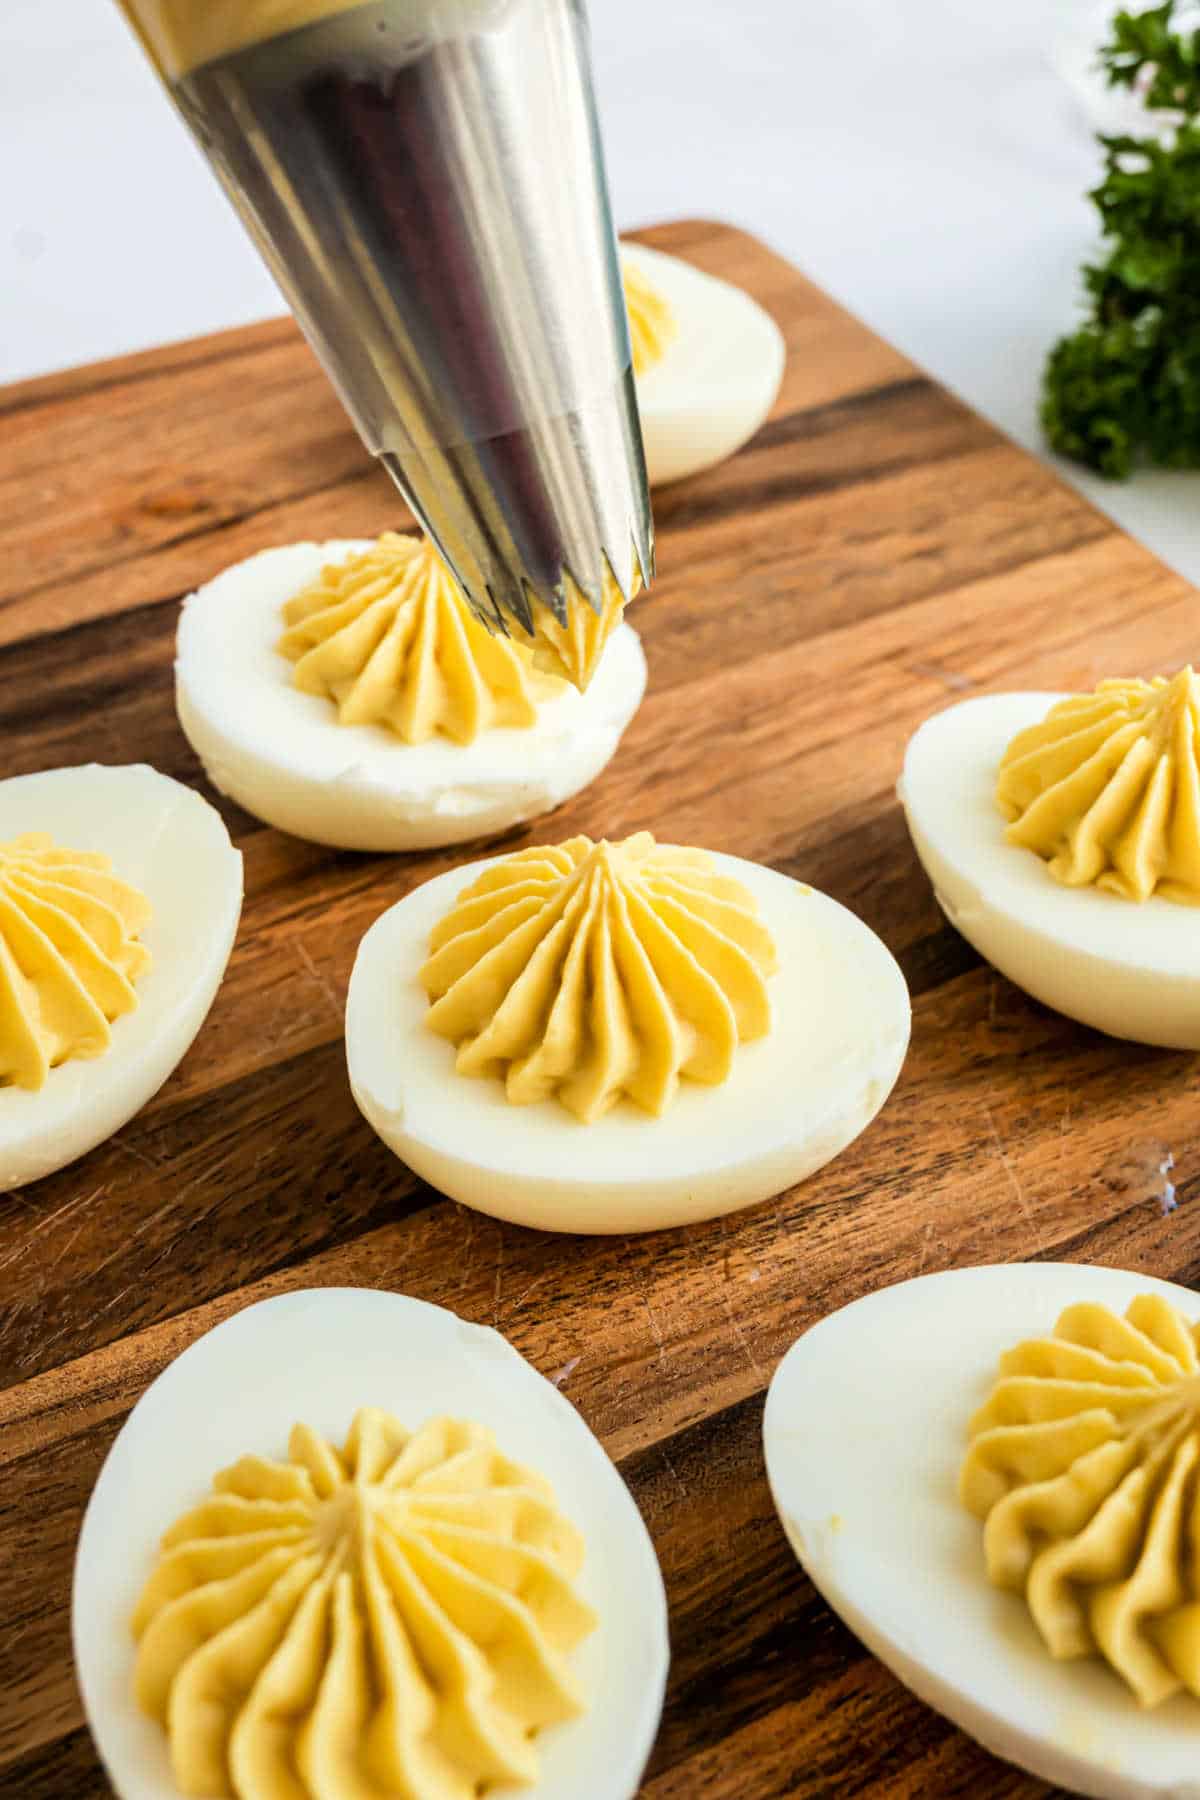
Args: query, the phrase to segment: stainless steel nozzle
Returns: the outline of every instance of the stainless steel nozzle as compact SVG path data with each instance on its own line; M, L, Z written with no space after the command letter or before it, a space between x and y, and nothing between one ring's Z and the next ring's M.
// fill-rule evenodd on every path
M566 622L567 574L598 608L607 566L625 593L653 573L653 534L621 280L594 107L583 0L273 0L271 36L237 44L190 67L185 43L157 56L171 90L266 258L372 453L382 460L486 622L503 630L508 615L530 629L538 600ZM161 0L124 0L154 50L153 17ZM254 36L257 7L248 0L236 36Z

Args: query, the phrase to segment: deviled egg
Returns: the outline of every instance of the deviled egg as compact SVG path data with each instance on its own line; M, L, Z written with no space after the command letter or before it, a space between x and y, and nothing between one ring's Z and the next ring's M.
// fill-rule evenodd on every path
M227 570L185 601L177 640L176 699L180 723L215 786L258 818L296 836L347 849L397 851L442 846L503 830L550 810L591 781L609 761L645 690L646 666L639 639L629 625L617 624L584 692L536 667L529 648L489 632L473 618L436 553L418 538L388 534L380 540L297 544L263 552Z
M347 1065L356 1102L376 1131L414 1171L453 1198L523 1225L578 1232L619 1232L673 1226L754 1204L806 1178L846 1147L874 1117L895 1083L907 1046L911 1014L904 978L881 941L847 909L807 886L744 859L657 843L647 831L614 844L579 838L469 865L419 886L376 921L360 944L349 987L346 1022Z
M1200 1633L1189 1526L1200 1453L1196 1293L1138 1273L1070 1264L1017 1264L939 1273L878 1290L814 1325L788 1352L772 1381L763 1425L770 1486L787 1536L814 1584L855 1633L919 1696L993 1751L1046 1781L1108 1800L1173 1800L1200 1794L1194 1754L1200 1709Z
M1091 695L1018 692L966 700L924 722L909 743L899 790L914 844L947 918L994 966L1028 993L1071 1018L1118 1037L1166 1047L1200 1049L1200 961L1196 954L1200 898L1200 681L1187 669L1171 680L1105 682Z
M743 291L676 258L636 244L621 243L621 255L639 411L650 484L665 484L700 472L733 454L760 428L779 391L785 360L784 338L770 315Z
M74 1572L73 1637L81 1693L95 1741L120 1800L176 1800L181 1793L227 1793L245 1799L372 1789L438 1800L519 1787L543 1800L632 1800L658 1726L668 1664L665 1595L656 1556L637 1508L615 1468L571 1404L498 1334L425 1302L374 1290L328 1289L296 1292L252 1305L199 1339L158 1377L132 1411L100 1473L83 1522Z
M215 997L235 938L242 900L242 862L219 815L199 794L148 767L87 765L0 780L0 1192L61 1169L113 1134L151 1098L189 1049Z

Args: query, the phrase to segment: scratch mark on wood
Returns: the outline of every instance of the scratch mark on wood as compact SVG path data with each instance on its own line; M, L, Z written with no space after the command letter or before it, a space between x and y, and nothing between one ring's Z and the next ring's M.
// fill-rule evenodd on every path
M70 1216L73 1220L73 1228L66 1240L57 1247L54 1257L54 1265L59 1266L66 1260L78 1239L87 1221L85 1216L91 1205L107 1193L107 1184L103 1184L89 1194L59 1208L52 1218L61 1219Z
M640 1289L638 1296L645 1310L652 1334L657 1346L657 1362L661 1364L666 1359L666 1344L657 1318L645 1292Z
M994 1118L988 1105L984 1101L983 1109L996 1150L997 1155L1003 1166L1018 1205L1025 1219L1032 1224L1032 1216L1019 1179L1013 1166L1004 1149Z
M143 1165L155 1170L160 1170L165 1166L163 1160L135 1145L118 1133L109 1140L111 1145L119 1151L133 1158Z
M719 1220L722 1238L722 1270L724 1283L728 1283L731 1278L730 1251L728 1224L727 1218L722 1216Z
M727 1286L722 1287L722 1301L734 1335L745 1356L748 1365L760 1383L765 1383L765 1377L733 1308L732 1299Z
M659 1446L662 1460L672 1477L682 1496L686 1499L690 1498L688 1488L679 1475L664 1447Z
M299 960L328 1002L331 1010L340 1023L344 1015L344 1008L329 977L318 968L300 937L293 940L293 947Z
M33 1248L35 1240L43 1235L51 1225L77 1211L83 1211L106 1192L106 1185L102 1186L89 1193L73 1196L44 1218L37 1221L32 1235L19 1241L0 1261L0 1271L9 1266Z
M971 690L976 684L972 678L944 667L936 662L914 661L907 664L910 673L936 681L949 692L962 692Z
M498 1234L493 1303L493 1326L498 1328L500 1319L501 1299L504 1257L504 1237L502 1229Z
M508 1310L510 1316L519 1311L529 1297L541 1287L549 1277L549 1271L546 1271L531 1282L511 1304Z

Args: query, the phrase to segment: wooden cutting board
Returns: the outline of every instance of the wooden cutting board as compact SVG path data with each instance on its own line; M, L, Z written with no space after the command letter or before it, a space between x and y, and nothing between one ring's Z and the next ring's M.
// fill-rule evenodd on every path
M68 1640L71 1564L82 1508L119 1423L152 1376L201 1332L251 1300L303 1285L354 1284L400 1289L499 1328L574 1401L619 1463L653 1532L670 1596L674 1657L667 1707L643 1792L653 1800L1044 1793L913 1700L831 1615L793 1561L770 1503L759 1441L764 1388L784 1350L814 1319L877 1286L933 1269L1047 1256L1104 1262L1188 1282L1200 1262L1200 1126L1193 1059L1106 1042L1024 999L944 924L911 849L893 789L906 737L926 714L965 694L1012 687L1084 688L1106 674L1171 670L1197 655L1194 593L1048 472L921 374L758 242L724 226L689 221L644 236L756 294L786 332L790 362L774 416L740 456L656 497L661 578L633 615L650 655L651 690L614 763L590 790L519 839L654 830L770 863L827 891L865 917L901 960L915 1000L912 1052L891 1103L861 1141L805 1186L743 1215L662 1235L587 1241L508 1228L445 1201L395 1163L355 1111L343 1071L341 1011L357 940L382 908L457 857L367 858L310 847L263 828L209 791L175 721L170 667L179 597L239 556L295 538L371 535L400 521L395 493L369 463L294 326L280 320L24 384L0 395L0 773L84 762L146 760L217 799L246 857L247 899L240 940L213 1012L186 1062L136 1121L79 1164L0 1201L0 1793L18 1800L83 1800L107 1791L81 1718ZM1164 1217L1158 1166L1170 1152L1181 1205Z

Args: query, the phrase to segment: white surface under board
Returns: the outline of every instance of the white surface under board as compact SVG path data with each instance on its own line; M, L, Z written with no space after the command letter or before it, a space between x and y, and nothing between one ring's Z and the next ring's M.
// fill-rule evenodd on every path
M1077 266L1095 239L1084 191L1097 177L1098 157L1060 61L1064 35L1097 15L1089 0L740 0L590 0L593 36L614 203L622 225L681 215L721 217L753 229L1022 443L1041 450L1036 421L1037 378L1046 346L1074 315ZM278 312L279 296L107 0L4 0L0 25L0 381ZM1190 578L1200 583L1200 475L1149 475L1117 488L1063 469L1099 503Z

